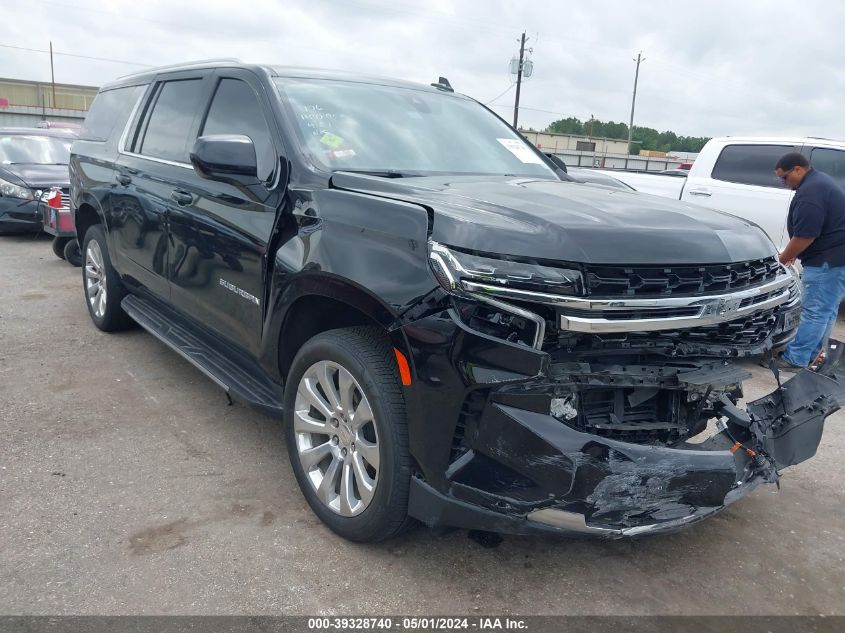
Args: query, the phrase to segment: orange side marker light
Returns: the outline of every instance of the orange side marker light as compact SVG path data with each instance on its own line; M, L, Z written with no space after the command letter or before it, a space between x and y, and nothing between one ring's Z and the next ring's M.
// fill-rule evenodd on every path
M411 378L411 373L408 361L404 354L398 349L394 347L394 352L397 362L401 380L403 386L410 386L412 381Z

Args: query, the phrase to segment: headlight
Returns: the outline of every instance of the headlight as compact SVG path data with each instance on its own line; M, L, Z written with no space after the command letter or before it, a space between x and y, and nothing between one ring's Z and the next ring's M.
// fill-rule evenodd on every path
M15 184L3 179L0 179L0 196L23 199L33 199L33 194L29 189Z
M476 255L455 250L433 241L429 242L429 253L432 269L438 281L443 288L450 291L487 292L495 293L499 291L503 294L519 294L524 291L528 300L530 292L538 292L569 296L582 294L583 286L581 273L575 270Z

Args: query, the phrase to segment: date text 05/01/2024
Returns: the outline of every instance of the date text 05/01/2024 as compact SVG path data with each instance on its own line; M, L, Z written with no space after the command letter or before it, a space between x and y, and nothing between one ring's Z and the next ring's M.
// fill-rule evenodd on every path
M504 630L527 630L527 625L524 620L516 618L479 616L471 618L465 617L410 617L392 618L384 617L378 618L356 617L320 617L308 619L308 629L313 631L330 630L410 631L453 631L476 630L481 631Z

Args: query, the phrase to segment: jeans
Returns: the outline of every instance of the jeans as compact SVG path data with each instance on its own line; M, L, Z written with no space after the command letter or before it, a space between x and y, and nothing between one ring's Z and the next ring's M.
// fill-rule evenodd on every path
M832 268L826 263L819 267L803 267L803 308L796 336L783 353L783 359L796 366L805 367L813 360L831 335L840 304L845 294L845 266Z

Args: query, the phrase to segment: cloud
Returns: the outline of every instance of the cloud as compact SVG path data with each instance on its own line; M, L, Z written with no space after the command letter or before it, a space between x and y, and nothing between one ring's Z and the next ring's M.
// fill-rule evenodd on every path
M518 36L527 31L536 73L523 85L520 122L539 129L564 116L628 121L636 52L643 50L635 123L687 135L766 134L845 137L845 124L839 114L845 93L845 71L840 69L841 33L845 31L845 6L809 0L792 9L762 1L689 3L662 0L639 4L614 0L599 3L523 2L500 0L395 0L260 0L247 4L218 0L111 2L104 0L5 0L4 23L39 27L7 30L0 44L46 50L51 39L56 52L128 61L134 64L55 55L56 81L97 85L145 67L213 57L237 57L246 61L333 68L398 77L427 83L444 74L458 90L486 102L507 89L511 82L507 64L518 49ZM0 47L0 76L49 81L49 57L43 53ZM495 100L495 111L510 121L514 90Z

